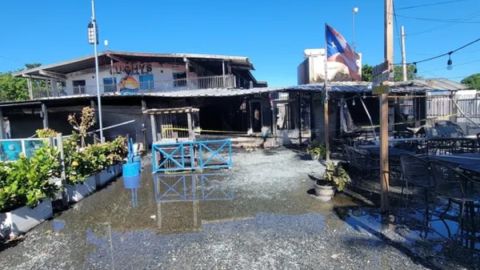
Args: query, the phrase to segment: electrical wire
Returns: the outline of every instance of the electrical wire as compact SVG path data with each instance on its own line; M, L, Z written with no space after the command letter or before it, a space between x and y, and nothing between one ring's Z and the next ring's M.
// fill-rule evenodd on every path
M443 1L428 3L421 4L408 6L400 7L399 6L398 10L402 10L418 8L435 6L447 4L454 3L463 2L468 0L450 0L448 1Z
M439 55L423 59L420 60L407 63L407 64L411 64L415 65L421 63L426 62L440 58L448 55L452 55L452 54L457 52L480 41L480 38L478 38L461 46L453 50L449 51L445 53L439 54ZM401 65L401 63L397 63L393 65Z
M477 60L474 60L466 62L458 63L454 65L451 66L454 68L460 66L468 65L471 64L480 62L480 59L475 59ZM433 72L437 71L444 70L443 66L442 68L437 68L424 71L422 69L422 73L426 73Z
M400 49L401 47L402 49L402 42L401 29L400 31L399 25L398 23L396 13L397 15L396 9L395 2L393 2L393 11L394 19L396 27L397 35Z
M410 19L425 21L441 22L446 23L455 23L474 24L480 24L480 21L474 21L464 20L463 18L449 19L440 19L436 18L420 17L410 16L398 14L396 15L399 17Z

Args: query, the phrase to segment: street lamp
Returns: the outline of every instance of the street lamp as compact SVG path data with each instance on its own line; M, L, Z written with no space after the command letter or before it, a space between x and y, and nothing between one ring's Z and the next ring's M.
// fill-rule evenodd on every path
M352 10L352 30L353 34L352 41L352 48L354 52L356 48L355 47L355 17L358 12L359 12L359 8L358 7L354 7Z
M100 138L101 142L105 141L103 134L103 124L102 117L101 98L100 92L99 73L99 67L97 47L98 43L98 28L95 17L95 7L94 0L91 0L92 15L91 20L88 25L88 40L89 44L93 45L94 49L95 63L95 70L97 101L99 124Z

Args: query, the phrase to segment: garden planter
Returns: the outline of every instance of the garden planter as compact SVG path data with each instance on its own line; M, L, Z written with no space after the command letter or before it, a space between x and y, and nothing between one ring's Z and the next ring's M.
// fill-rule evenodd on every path
M53 184L57 187L57 191L53 197L52 198L53 201L60 200L62 200L62 179L57 177L53 177L53 178L48 179L49 183Z
M70 202L77 202L83 199L96 190L96 175L88 177L83 183L81 183L73 185L66 185L66 191L69 203Z
M335 188L331 185L330 184L325 182L326 181L317 181L315 185L315 192L318 199L325 202L330 201L333 197L335 193Z
M27 206L21 207L9 212L4 213L0 213L0 223L1 235L5 232L9 232L10 238L26 232L33 228L47 219L53 216L52 203L50 199L45 199L35 207L31 208Z
M122 165L120 162L119 164L113 165L115 176L117 177L121 175L122 175Z
M116 177L116 173L115 168L114 166L111 166L101 171L95 175L96 183L97 188L105 185L111 181Z

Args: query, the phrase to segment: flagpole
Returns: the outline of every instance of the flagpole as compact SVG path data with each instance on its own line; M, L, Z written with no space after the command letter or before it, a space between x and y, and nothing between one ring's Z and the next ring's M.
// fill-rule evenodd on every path
M328 54L327 34L326 30L327 26L325 23L325 36L324 67L324 75L325 73L324 82L324 116L324 132L326 155L326 161L330 161L330 151L329 130L329 111L328 104L329 106L328 84L328 58L327 60Z

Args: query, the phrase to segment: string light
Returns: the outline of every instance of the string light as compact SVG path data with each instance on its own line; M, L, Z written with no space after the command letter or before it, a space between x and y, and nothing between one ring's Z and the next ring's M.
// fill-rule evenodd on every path
M407 65L412 64L415 66L414 71L415 74L417 74L417 64L434 60L448 55L449 58L447 62L447 69L449 70L453 69L453 61L451 60L451 56L452 54L461 50L478 42L480 42L480 38L478 38L474 40L455 49L448 52L424 59L409 63L407 63ZM393 65L399 66L403 65L403 63L397 63Z
M451 57L452 52L450 52L449 51L448 56L449 57L447 63L447 68L448 70L452 70L453 68Z

